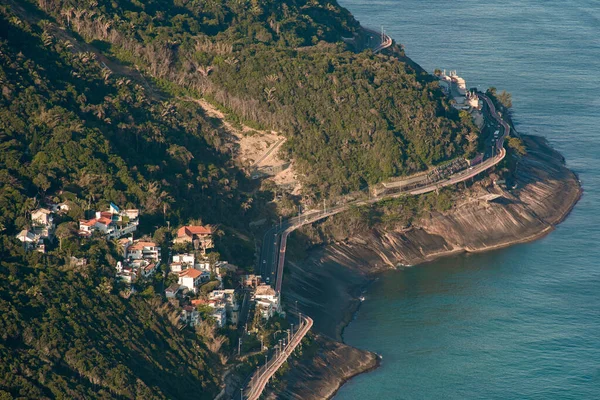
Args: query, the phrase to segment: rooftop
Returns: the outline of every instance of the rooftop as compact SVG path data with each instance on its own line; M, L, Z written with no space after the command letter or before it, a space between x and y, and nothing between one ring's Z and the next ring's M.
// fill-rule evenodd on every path
M209 226L184 226L180 228L179 228L177 232L177 236L180 237L184 236L201 235L208 235L212 234L212 228Z
M193 269L188 269L184 271L183 271L178 275L181 277L186 277L195 278L193 279L200 277L202 273L200 271Z

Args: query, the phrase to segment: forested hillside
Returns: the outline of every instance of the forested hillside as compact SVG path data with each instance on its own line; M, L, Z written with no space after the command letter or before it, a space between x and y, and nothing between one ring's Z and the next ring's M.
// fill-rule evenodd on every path
M278 130L287 135L286 154L297 162L309 195L329 196L353 190L389 177L409 173L465 152L468 146L466 136L470 133L436 88L437 84L392 56L374 55L367 51L357 55L341 38L360 34L358 22L334 1L320 0L185 1L181 0L119 1L97 0L86 2L71 0L42 0L39 6L60 23L121 61L130 63L169 88L184 87L213 100L247 122Z
M0 355L0 397L51 398L211 398L218 392L220 361L196 335L180 331L168 319L168 310L151 291L125 300L119 296L120 286L113 269L118 256L114 244L101 239L82 241L76 237L76 222L87 209L101 208L111 202L143 209L142 231L158 225L186 223L190 218L236 227L246 224L241 217L251 215L253 210L241 206L251 198L241 192L245 180L222 154L211 126L193 103L172 100L154 101L143 87L126 78L112 75L92 54L73 51L72 44L49 34L42 24L30 24L3 5L0 9ZM69 213L58 220L61 244L44 255L37 252L25 252L15 235L30 224L30 213L47 196L70 203ZM237 247L238 262L251 262L252 253ZM86 267L72 267L71 255L87 259Z
M268 203L272 196L263 192L232 163L229 149L215 124L191 98L203 96L236 119L252 126L276 129L286 136L285 156L295 160L308 197L332 197L396 175L406 174L466 152L471 125L463 122L445 100L434 81L391 55L373 55L371 51L358 52L341 39L361 36L360 24L334 1L318 0L146 0L0 0L0 360L0 398L213 398L220 389L223 355L202 336L176 329L161 293L156 295L152 287L124 299L114 269L119 253L115 243L98 237L82 240L77 235L77 221L112 203L141 210L140 234L153 233L156 243L167 242L174 228L194 220L237 233L216 246L230 261L247 268L253 264L253 244L247 240L249 222L272 216ZM16 235L31 224L31 212L46 199L70 204L69 212L57 218L57 241L49 245L47 253L26 252ZM73 262L73 256L88 261L84 267Z

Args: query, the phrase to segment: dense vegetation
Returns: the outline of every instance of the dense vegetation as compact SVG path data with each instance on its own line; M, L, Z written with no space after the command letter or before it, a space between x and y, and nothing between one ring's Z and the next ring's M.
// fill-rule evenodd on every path
M358 23L333 1L321 0L253 1L121 1L93 0L93 9L73 0L44 0L39 4L59 22L118 59L132 64L168 88L183 87L211 99L248 122L282 131L289 138L285 150L296 162L311 195L330 196L353 190L389 177L416 171L467 151L470 128L464 125L437 88L437 84L393 56L374 55L367 51L357 54L340 40L360 33Z
M71 44L49 33L44 23L32 24L3 6L0 11L0 360L0 396L32 398L213 398L218 390L219 357L205 346L206 339L178 330L168 317L170 312L151 291L125 299L119 297L120 287L113 269L118 256L114 243L99 239L80 241L75 234L77 219L84 217L87 210L102 209L111 201L126 207L142 208L142 232L154 232L156 225L187 223L191 217L210 223L222 223L224 228L245 226L244 216L251 216L262 198L244 194L240 189L249 187L244 178L218 150L219 142L212 127L193 103L174 100L154 101L144 88L129 79L112 75L91 53L73 51ZM62 243L49 246L50 253L25 252L14 235L29 224L30 211L40 205L44 197L70 202L70 212L58 220L57 235ZM218 249L234 256L239 263L252 263L252 248L248 252L232 237ZM85 257L89 263L84 267L71 267L70 256ZM160 244L167 237L166 227L155 231Z
M354 51L341 39L360 35L359 25L345 9L328 0L242 0L238 1L154 0L4 0L0 10L0 362L0 398L212 398L218 391L223 355L218 353L222 339L213 340L212 332L187 333L174 328L169 308L151 289L124 299L114 275L114 265L119 256L115 244L99 238L81 241L75 234L77 220L110 203L142 209L140 233L152 233L160 244L167 242L173 227L193 220L220 225L220 230L244 234L249 221L269 216L268 197L248 181L229 158L230 150L213 123L190 97L201 95L249 125L277 129L287 136L285 155L295 160L309 194L323 198L354 190L394 175L405 174L473 150L468 139L474 126L450 107L433 81L396 57L401 51L386 56ZM57 221L60 244L50 244L48 254L26 253L14 235L30 224L30 213L46 198L69 202L71 210ZM225 242L217 239L218 251L240 266L251 265L253 247L230 234ZM392 217L351 209L348 226L374 217L379 221ZM87 266L71 266L71 255L88 259ZM414 209L422 204L393 204L394 210ZM445 202L437 200L431 207L446 207Z

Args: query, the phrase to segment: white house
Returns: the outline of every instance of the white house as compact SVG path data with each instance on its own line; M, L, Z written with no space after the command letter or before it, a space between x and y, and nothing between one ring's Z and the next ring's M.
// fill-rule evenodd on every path
M275 313L279 313L281 311L280 306L280 301L279 296L275 290L270 286L265 284L257 285L254 295L254 300L255 298L257 308L261 313L262 317L268 319L272 317Z
M193 307L191 306L185 306L182 311L181 315L180 316L180 320L184 323L192 327L198 325L201 321L199 312Z
M209 293L209 301L214 302L220 302L224 303L227 312L229 316L229 319L232 324L237 324L238 320L239 308L239 304L236 298L235 291L234 289L225 289L221 290L215 290Z
M209 302L209 306L214 309L211 315L216 321L218 327L222 327L226 325L227 315L226 306L223 300L218 300Z
M159 261L161 248L153 242L149 241L136 241L126 249L127 257L134 260L144 259L149 260Z
M51 211L45 208L40 208L33 211L31 215L31 219L34 225L39 226L44 226L48 227L53 225L53 216Z
M195 254L185 253L183 254L177 254L173 256L173 261L170 265L170 270L174 273L178 273L186 269L190 268L194 268L195 262Z
M187 264L191 267L193 267L195 263L195 255L190 253L184 253L182 254L177 254L173 256L173 262L185 263Z
M201 272L197 270L193 269L187 269L179 274L179 278L178 283L183 286L187 287L191 291L196 292L198 286L201 282Z

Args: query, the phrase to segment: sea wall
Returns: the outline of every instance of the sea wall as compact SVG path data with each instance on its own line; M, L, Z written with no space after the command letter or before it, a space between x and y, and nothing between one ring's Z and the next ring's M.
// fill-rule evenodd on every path
M516 172L516 188L508 190L488 182L480 182L461 192L454 207L447 212L433 212L417 220L410 229L382 231L374 229L312 251L306 260L287 263L283 289L284 299L289 305L298 301L300 311L310 314L314 321L314 331L341 342L343 330L360 305L358 297L371 280L376 278L376 273L399 264L413 265L447 255L463 252L480 252L533 240L547 234L567 216L582 194L581 186L576 175L565 166L563 157L549 146L543 137L523 136L528 153L519 161ZM329 399L342 384L353 376L371 369L377 365L375 354L340 344L334 347L332 340L323 337L321 356L295 362L285 378L286 388L277 395L271 393L271 398ZM490 202L490 194L501 195Z

